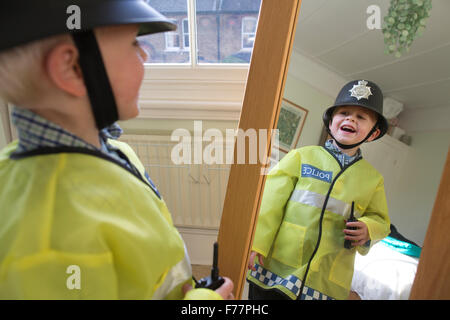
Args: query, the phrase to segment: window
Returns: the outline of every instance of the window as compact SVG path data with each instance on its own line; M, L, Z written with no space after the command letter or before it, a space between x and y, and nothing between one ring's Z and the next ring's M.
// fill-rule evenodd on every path
M183 48L184 50L188 50L190 46L189 45L190 40L189 37L189 23L187 18L185 19L183 19L182 24L183 44Z
M193 66L204 64L236 64L249 65L256 32L257 21L262 0L146 0L151 6L176 23L179 27L176 31L140 37L140 41L149 53L148 63L189 64Z
M191 61L191 57L189 49L189 44L188 1L192 0L146 0L151 6L177 25L177 30L174 31L147 35L139 37L139 41L148 54L147 63L162 64L189 64Z
M164 33L165 37L165 49L168 51L175 51L180 49L180 43L179 34L177 30L173 31L167 32ZM172 23L177 24L177 21L172 19L171 20Z
M247 50L251 50L253 47L254 42L256 34L257 19L254 17L244 17L242 20L242 49Z

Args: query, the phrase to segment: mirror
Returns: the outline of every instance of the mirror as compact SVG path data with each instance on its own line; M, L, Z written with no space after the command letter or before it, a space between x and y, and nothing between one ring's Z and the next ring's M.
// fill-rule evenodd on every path
M446 1L433 1L430 17L423 22L426 26L422 35L414 39L409 51L399 57L385 52L384 36L381 29L384 17L388 12L390 1L384 0L349 2L350 1L302 0L296 32L281 101L274 106L273 114L280 115L279 121L285 121L282 113L298 109L297 128L288 135L287 142L294 141L295 147L319 144L324 141L322 115L325 109L332 105L337 94L343 85L352 79L365 79L373 81L381 87L385 98L384 105L389 114L390 127L388 134L377 142L368 143L361 147L363 156L379 171L384 175L386 195L391 222L404 238L422 247L444 165L450 140L450 128L448 123L450 108L446 93L450 88L450 72L447 61L449 53L450 27L444 16L450 12L450 4ZM371 278L372 288L362 294L364 298L386 299L370 293L381 287L374 270ZM409 292L394 292L392 296L402 299L408 298ZM406 285L411 288L415 270ZM259 80L250 76L248 85ZM399 280L385 278L384 282ZM387 291L390 286L383 286ZM258 195L255 201L260 202ZM282 104L288 104L284 109ZM282 109L278 110L281 103Z

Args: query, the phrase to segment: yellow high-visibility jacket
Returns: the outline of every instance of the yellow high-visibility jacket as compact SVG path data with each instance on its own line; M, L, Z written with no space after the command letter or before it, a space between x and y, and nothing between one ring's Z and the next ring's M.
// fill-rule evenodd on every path
M11 157L18 144L14 142L0 152L0 299L222 299L215 291L204 289L194 289L184 297L181 288L184 283L193 283L190 265L181 237L174 226L165 202L157 196L145 178L145 169L129 146L121 142L110 140L111 144L120 149L137 168L134 173L116 161L101 153L84 149L68 147L58 148L44 148L24 154L20 157Z
M265 289L277 289L293 299L297 298L308 264L316 247L321 229L319 246L311 261L305 285L317 291L322 295L336 299L347 299L353 274L355 251L366 254L370 248L365 246L349 249L344 248L344 237L345 221L349 218L352 201L354 204L354 216L367 225L372 245L389 234L390 224L384 189L384 178L365 160L360 158L343 168L337 159L325 147L311 146L293 150L286 155L270 172L267 176L252 249L265 257L263 261L264 267L259 266L257 271L248 273L248 280Z

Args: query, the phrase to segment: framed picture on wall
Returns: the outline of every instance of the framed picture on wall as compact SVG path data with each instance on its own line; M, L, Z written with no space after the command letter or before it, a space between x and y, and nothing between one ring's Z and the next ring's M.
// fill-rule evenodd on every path
M283 98L279 117L277 126L279 143L278 147L282 152L286 153L297 146L308 112L307 110L286 99Z

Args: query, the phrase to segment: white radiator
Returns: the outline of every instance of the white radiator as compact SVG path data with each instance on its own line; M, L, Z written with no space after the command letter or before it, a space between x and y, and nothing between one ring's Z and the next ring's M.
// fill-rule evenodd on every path
M230 168L230 164L185 164L177 165L172 162L171 157L172 148L179 143L170 141L170 137L147 135L122 135L119 140L128 143L137 154L167 205L172 215L174 223L177 227L208 229L218 230L219 228Z

